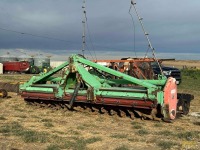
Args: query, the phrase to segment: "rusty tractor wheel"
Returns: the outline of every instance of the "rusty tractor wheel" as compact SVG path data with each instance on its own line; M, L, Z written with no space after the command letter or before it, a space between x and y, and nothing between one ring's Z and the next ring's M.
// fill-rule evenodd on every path
M4 89L0 89L0 97L3 98L7 97L8 95L7 91Z

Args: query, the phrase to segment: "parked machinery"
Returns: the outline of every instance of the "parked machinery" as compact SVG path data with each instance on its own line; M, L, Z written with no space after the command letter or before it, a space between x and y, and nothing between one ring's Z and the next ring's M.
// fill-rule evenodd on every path
M46 106L73 109L77 106L88 107L101 113L107 110L110 115L114 112L120 115L123 114L132 118L135 114L145 118L158 119L158 117L168 121L176 118L177 106L177 91L176 80L171 77L167 79L165 76L159 75L157 79L153 80L149 79L139 79L104 66L98 64L90 61L78 55L72 55L69 59L69 61L63 64L47 73L39 76L34 76L27 82L20 86L20 93L26 102ZM60 70L64 70L62 77L52 76Z
M23 52L23 55L21 55L17 57L12 55L8 52L6 53L8 54L1 56L0 57L0 63L4 64L3 65L3 72L6 73L25 73L38 74L42 72L49 72L47 71L51 70L50 63L50 56L47 56L47 57L41 54L36 56L32 55L33 56L30 56Z
M25 61L15 61L13 62L3 62L3 72L6 73L24 73L28 72L30 67L29 62Z
M24 73L29 71L29 66L30 66L28 61L18 61L17 57L13 55L11 55L8 51L7 54L2 56L0 56L0 63L4 64L3 65L3 73Z
M47 57L42 55L42 54L38 55L33 58L33 65L30 66L30 73L35 74L37 74L43 72L45 73L51 70L50 63L50 58Z
M18 82L0 82L0 89L4 89L5 90L8 92L12 92L19 93L19 87L20 83Z
M160 73L161 75L161 71L159 68L156 64L162 62L162 61L171 60L169 59L159 59L157 63L154 58L123 58L120 60L97 60L93 61L96 62L100 64L105 64L103 65L113 69L129 75L139 79L147 79L151 80L158 79L159 75ZM178 101L177 106L177 110L182 114L186 115L189 113L190 103L194 98L194 95L193 95L186 93L177 93L177 97ZM173 68L169 67L161 66L163 72L167 70L168 72L170 69L170 74L167 74L167 76L164 72L163 74L166 78L172 77L176 79L176 83L178 86L181 82L181 72L177 68Z

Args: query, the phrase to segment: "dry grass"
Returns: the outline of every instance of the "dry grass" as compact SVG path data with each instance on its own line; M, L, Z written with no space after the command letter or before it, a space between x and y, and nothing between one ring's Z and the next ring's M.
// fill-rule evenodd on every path
M148 149L152 150L157 149L200 149L200 133L199 126L200 118L192 116L186 116L176 119L174 123L169 123L144 120L137 118L134 120L112 116L97 114L99 115L84 113L67 111L46 109L39 108L27 105L20 96L13 93L8 94L12 97L8 99L0 99L0 149L17 149L22 150L27 149L31 150L40 149L48 150L71 149L78 150L89 149L93 150L100 149L116 150L143 149ZM179 90L188 92L195 95L195 100L192 101L191 106L191 111L195 112L200 111L200 94L198 89L194 90L195 86L193 89L185 88L184 80ZM17 75L13 79L23 81L31 76L26 75L22 76ZM5 78L5 77L0 76L0 80L5 79L4 81L13 81L10 76Z
M163 64L169 66L173 66L181 69L184 67L182 66L187 66L188 68L195 67L199 69L200 69L200 61L196 60L177 60L175 61L164 61Z

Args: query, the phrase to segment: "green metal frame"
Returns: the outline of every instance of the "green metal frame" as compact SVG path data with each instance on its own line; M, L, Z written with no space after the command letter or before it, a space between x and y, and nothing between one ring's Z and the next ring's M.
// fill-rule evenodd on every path
M93 62L81 57L78 55L72 55L69 59L69 61L61 65L56 68L45 74L41 74L38 76L34 76L27 82L20 86L20 91L46 93L54 93L57 99L62 99L66 93L73 94L75 86L76 86L77 82L81 82L85 88L81 88L78 92L78 95L87 95L89 89L93 95L93 99L87 98L95 101L97 96L111 97L120 98L144 100L149 99L147 100L157 101L157 103L162 105L164 101L163 90L167 80L167 78L161 75L158 80L141 80L128 75L109 68ZM92 72L93 71L87 71L91 68L100 71L115 77L117 79L108 79ZM66 68L63 77L52 76L62 69ZM114 85L129 85L127 84L136 85L135 89L134 87L118 87Z

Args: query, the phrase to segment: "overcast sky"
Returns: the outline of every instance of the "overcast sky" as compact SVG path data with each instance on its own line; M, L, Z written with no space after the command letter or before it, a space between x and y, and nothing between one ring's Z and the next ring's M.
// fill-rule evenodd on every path
M0 47L1 51L5 50L20 49L45 52L57 54L62 54L80 51L81 54L82 44L82 20L83 16L82 9L82 0L0 0ZM166 52L169 53L181 53L183 52L200 53L200 21L199 17L200 11L200 0L137 0L137 5L136 6L140 15L143 19L143 23L151 41L153 46L158 53ZM134 30L133 22L129 13L130 4L131 0L86 0L87 21L89 32L88 29L86 34L87 40L87 49L94 50L98 53L104 51L109 52L120 51L137 52L146 52L148 45L135 14L134 9L131 10L135 26L135 33Z

